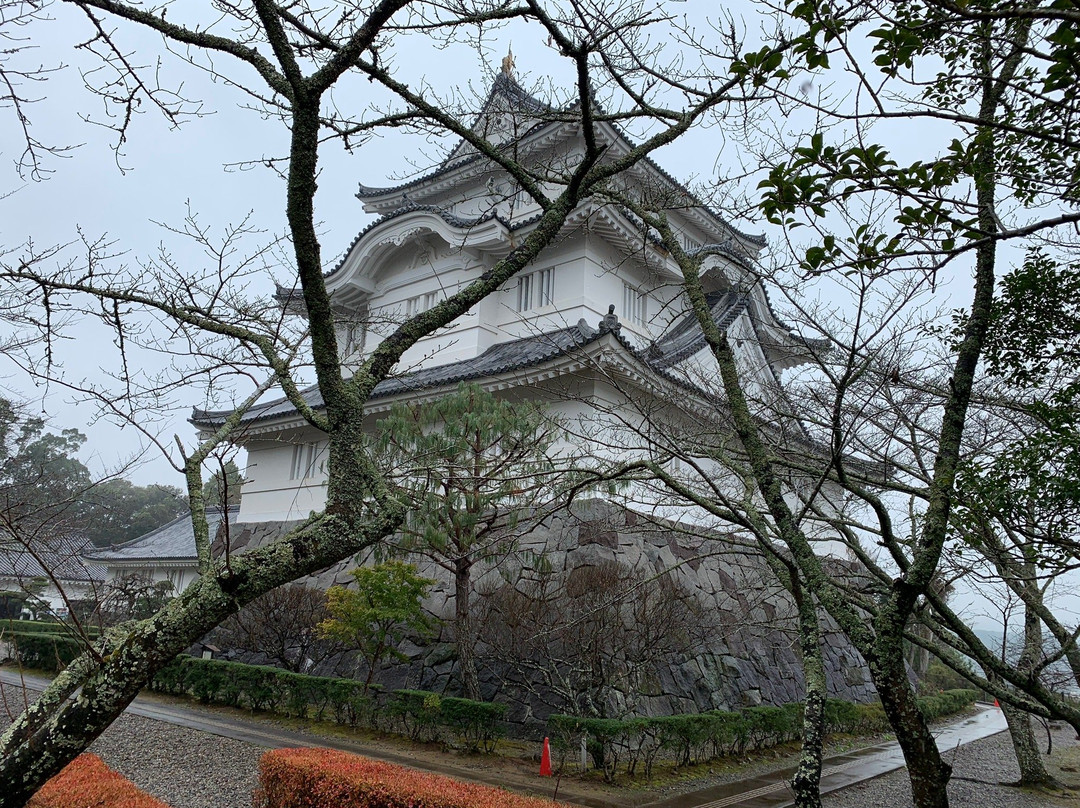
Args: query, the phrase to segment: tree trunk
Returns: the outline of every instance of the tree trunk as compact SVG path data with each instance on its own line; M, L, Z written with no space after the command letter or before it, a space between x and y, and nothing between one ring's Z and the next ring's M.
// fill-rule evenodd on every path
M870 662L870 671L887 717L903 752L908 769L914 805L918 808L948 808L947 786L952 769L941 757L937 744L917 703L916 694L908 678L903 645L903 632L910 610L898 610L894 595L882 607L874 624L875 632L874 657Z
M1041 787L1058 785L1045 768L1035 736L1030 714L1002 701L1001 707L1007 722L1014 750L1020 771L1020 778L1017 785ZM1018 672L1030 674L1037 668L1042 651L1042 627L1038 616L1024 604L1024 642L1017 666ZM1035 586L1036 571L1030 559L1023 564L1024 575L1030 586Z
M153 617L135 624L117 645L106 637L97 648L103 652L100 663L92 664L86 679L58 677L37 700L48 709L32 708L17 719L0 739L0 808L21 808L44 782L85 749L128 705L152 676L194 641L255 597L305 574L309 574L356 553L392 533L399 527L405 515L401 510L373 514L365 521L348 522L335 516L313 520L287 537L234 558L228 574L219 561L212 572L199 578ZM64 696L77 680L83 688L75 699Z
M470 611L471 591L471 560L462 557L455 563L455 627L460 678L463 691L468 699L481 700L478 676L475 660L475 640Z
M827 682L821 643L820 626L812 597L802 589L799 581L793 577L792 592L795 596L799 611L799 632L803 671L806 683L801 754L798 767L791 782L796 808L821 808L820 783L824 734L824 712L827 690Z
M785 501L780 480L773 467L771 455L759 435L740 383L733 351L727 339L711 319L696 267L688 263L683 269L688 292L719 367L737 433L746 451L756 482L786 544L811 589L838 622L870 664L872 678L907 761L915 808L948 808L946 785L952 769L943 762L907 679L902 632L914 608L920 589L931 581L943 546L952 485L975 367L987 325L993 286L992 262L982 263L968 336L953 373L954 394L947 407L940 449L935 468L935 480L924 533L915 560L905 575L920 583L900 579L882 603L872 633L830 580Z
M1007 722L1020 773L1020 778L1015 785L1033 787L1051 787L1058 784L1046 770L1035 735L1030 714L1013 707L1006 702L1001 702L1001 707Z

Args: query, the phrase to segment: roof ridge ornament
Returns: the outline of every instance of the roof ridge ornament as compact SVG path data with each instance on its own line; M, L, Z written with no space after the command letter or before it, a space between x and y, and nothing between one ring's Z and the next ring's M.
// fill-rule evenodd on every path
M600 334L612 333L619 335L621 331L621 324L615 312L615 305L610 303L607 313L601 321L599 325Z
M576 326L580 340L584 342L590 340L598 334L598 331L590 326L584 318L580 318Z
M508 78L513 79L513 75L516 64L514 56L512 52L512 42L508 48L507 54L501 61L501 73Z

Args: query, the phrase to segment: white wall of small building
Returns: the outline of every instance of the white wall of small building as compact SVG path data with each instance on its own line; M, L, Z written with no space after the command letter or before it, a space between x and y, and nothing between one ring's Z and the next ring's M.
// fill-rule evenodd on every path
M0 580L0 592L14 592L33 596L45 602L52 615L63 617L67 615L67 601L93 600L103 588L103 584L86 581L77 581L65 580L58 582L43 578L28 579L2 576Z
M108 574L106 587L128 576L137 576L141 579L150 583L169 582L173 585L171 596L179 595L199 577L195 560L188 562L164 562L152 559L144 559L122 564L106 563Z

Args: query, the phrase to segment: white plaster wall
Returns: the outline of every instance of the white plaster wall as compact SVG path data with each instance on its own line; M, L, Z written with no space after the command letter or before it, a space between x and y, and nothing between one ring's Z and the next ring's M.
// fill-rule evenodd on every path
M194 560L188 565L166 564L158 564L148 561L146 563L118 566L108 565L108 582L111 583L116 580L134 574L153 583L168 581L173 584L171 595L177 596L199 577Z
M63 617L67 615L65 596L70 600L78 600L91 599L95 596L95 588L100 589L101 585L96 586L90 582L72 581L62 581L60 586L51 580L46 582L44 588L34 595L46 603L51 611L58 616ZM9 577L0 577L0 591L7 592L28 592L27 586L31 580ZM41 579L31 579L36 582Z
M313 511L320 511L325 505L325 447L313 475L298 479L291 479L295 446L315 443L324 446L324 436L316 430L306 428L290 430L282 433L279 440L254 440L247 443L248 464L245 471L245 482L242 493L239 522L255 522L304 518Z

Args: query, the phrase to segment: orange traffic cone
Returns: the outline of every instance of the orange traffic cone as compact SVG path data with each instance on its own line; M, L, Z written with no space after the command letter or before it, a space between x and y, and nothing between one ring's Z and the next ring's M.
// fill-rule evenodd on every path
M540 776L552 776L551 760L549 738L545 737L544 739L542 755L540 767Z
M994 703L994 707L998 709L1000 709L1000 703L999 705L998 699L995 698Z

